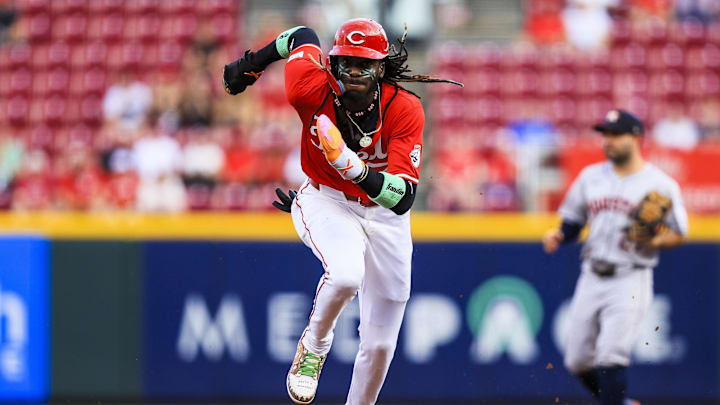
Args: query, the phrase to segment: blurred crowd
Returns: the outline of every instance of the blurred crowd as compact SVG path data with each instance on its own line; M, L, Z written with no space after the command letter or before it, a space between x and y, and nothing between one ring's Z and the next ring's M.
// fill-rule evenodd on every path
M0 149L0 210L131 210L175 212L190 210L270 210L275 187L294 188L305 179L299 164L299 119L285 100L282 66L273 66L241 97L226 96L219 81L223 64L240 56L240 49L265 45L294 20L270 13L256 22L251 42L245 38L244 20L257 17L235 0L179 1L138 0L0 0ZM433 21L455 31L472 22L472 2L448 1L395 2L400 9L384 11L402 15L402 6L418 9L415 51L425 47L431 73L465 82L466 88L430 84L424 102L427 117L421 208L446 211L501 211L551 209L552 194L559 194L563 185L559 164L562 148L597 141L589 126L612 107L628 108L646 121L648 141L685 151L720 139L720 2L707 0L522 0L523 27L506 47L474 41L450 42L432 36ZM325 6L323 1L305 1L299 13L302 22L321 12L341 21L352 10ZM318 28L325 41L332 33L329 25Z

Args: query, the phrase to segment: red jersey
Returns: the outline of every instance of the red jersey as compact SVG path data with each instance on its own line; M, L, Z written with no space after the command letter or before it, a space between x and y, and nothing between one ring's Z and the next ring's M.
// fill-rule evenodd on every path
M361 198L367 202L368 198L365 192L350 181L343 179L340 175L327 161L323 153L317 135L316 119L322 114L327 115L336 126L336 122L333 94L324 72L310 58L310 54L317 61L324 60L321 49L314 44L305 44L290 52L285 69L285 88L287 99L297 112L303 124L301 146L301 163L303 171L312 179L319 183ZM422 145L422 135L425 119L423 109L416 96L384 82L381 88L382 130L372 135L372 143L356 153L370 168L396 175L416 184L420 176Z

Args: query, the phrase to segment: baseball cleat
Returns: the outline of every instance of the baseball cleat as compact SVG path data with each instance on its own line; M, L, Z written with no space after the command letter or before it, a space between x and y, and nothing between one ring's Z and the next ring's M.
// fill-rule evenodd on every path
M298 345L296 355L287 376L286 384L288 393L292 401L297 404L304 405L310 404L315 397L319 378L326 356L315 354L305 349L301 339Z

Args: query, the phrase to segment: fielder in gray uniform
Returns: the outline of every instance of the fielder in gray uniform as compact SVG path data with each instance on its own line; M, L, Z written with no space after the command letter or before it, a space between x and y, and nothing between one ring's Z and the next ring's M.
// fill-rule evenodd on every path
M589 224L590 230L582 251L582 264L570 310L570 325L565 352L565 365L603 405L617 405L640 404L625 397L627 385L625 371L630 363L632 349L639 326L653 299L653 268L658 264L658 250L676 247L683 242L688 231L687 215L677 182L653 165L644 161L640 152L640 137L643 132L643 123L629 112L611 109L603 123L597 125L593 128L603 135L603 148L608 161L586 166L573 184L558 211L563 220L560 229L550 229L542 239L546 253L557 251L559 245L576 241L583 227Z

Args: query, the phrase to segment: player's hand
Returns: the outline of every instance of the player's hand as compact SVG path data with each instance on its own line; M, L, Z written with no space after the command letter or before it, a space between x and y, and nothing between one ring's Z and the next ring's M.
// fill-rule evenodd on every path
M551 229L546 232L542 239L543 246L546 253L550 254L555 252L558 248L564 237L563 232L559 229Z
M331 163L338 159L346 146L341 134L339 130L325 114L322 114L317 120L318 135L323 151L327 160Z
M223 70L223 85L225 90L228 94L235 95L241 93L249 86L255 83L265 70L262 67L251 64L248 59L250 52L248 49L243 57L225 66Z
M322 149L327 161L332 165L345 180L352 180L357 178L362 174L365 163L358 157L356 153L346 146L341 134L339 130L324 113L317 120L317 130Z
M282 211L289 213L291 212L292 203L297 195L297 192L293 190L289 190L287 196L280 188L276 188L275 192L276 192L277 196L280 201L273 201L272 205L276 208Z

